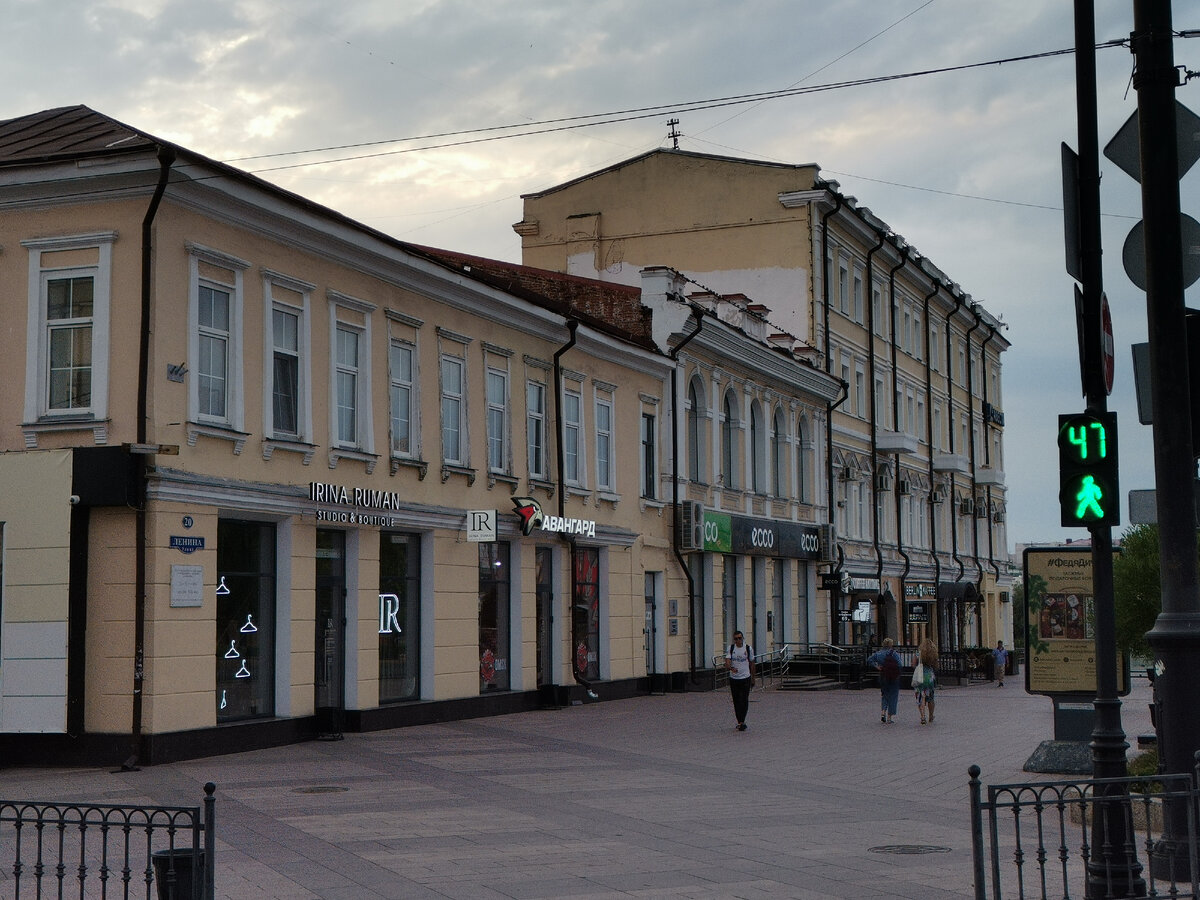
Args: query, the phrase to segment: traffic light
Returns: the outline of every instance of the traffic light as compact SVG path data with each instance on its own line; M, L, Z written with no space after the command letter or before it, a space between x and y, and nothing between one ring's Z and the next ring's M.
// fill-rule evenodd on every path
M1118 472L1117 414L1110 412L1096 413L1086 412L1078 414L1064 414L1059 416L1058 442L1060 470L1060 499L1061 522L1063 527L1115 526L1120 524L1120 502Z

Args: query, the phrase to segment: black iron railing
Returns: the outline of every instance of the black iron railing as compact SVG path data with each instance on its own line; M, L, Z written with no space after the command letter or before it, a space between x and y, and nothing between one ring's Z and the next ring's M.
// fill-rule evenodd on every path
M158 896L159 900L213 900L215 893L215 785L205 784L203 806L180 807L75 803L56 801L0 800L0 894L16 897L66 897L133 898Z
M1040 898L1145 897L1200 898L1197 879L1197 800L1200 795L1200 773L988 785L985 799L978 765L969 768L975 900Z

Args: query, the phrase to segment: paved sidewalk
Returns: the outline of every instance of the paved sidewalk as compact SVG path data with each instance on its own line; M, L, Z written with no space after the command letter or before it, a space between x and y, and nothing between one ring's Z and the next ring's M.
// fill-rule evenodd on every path
M1033 780L1021 767L1041 741L1054 737L1051 700L1025 694L1019 676L1000 689L991 684L941 689L935 725L921 727L910 692L903 692L896 725L880 725L877 691L753 692L747 732L736 732L728 692L675 694L348 736L342 743L319 742L119 773L104 770L0 769L7 798L198 804L205 781L217 782L217 896L239 900L266 898L476 898L587 898L909 898L927 900L972 897L967 768L978 763L985 783ZM1137 734L1150 731L1147 680L1139 678L1121 707L1124 729L1135 756ZM916 845L934 852L898 854L887 849Z

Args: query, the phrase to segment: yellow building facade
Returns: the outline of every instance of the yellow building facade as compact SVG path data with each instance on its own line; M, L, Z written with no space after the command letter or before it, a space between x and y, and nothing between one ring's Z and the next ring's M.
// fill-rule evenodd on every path
M885 635L907 644L931 634L945 653L1012 638L1003 454L1002 352L1008 347L1002 323L880 219L821 176L818 165L784 165L672 150L656 150L526 197L522 221L515 224L527 264L625 284L646 266L669 265L719 294L739 290L764 311L783 341L794 334L793 351L841 382L842 392L822 421L823 464L812 472L817 517L836 526L836 561L821 571L822 612L815 629L834 644L860 644Z

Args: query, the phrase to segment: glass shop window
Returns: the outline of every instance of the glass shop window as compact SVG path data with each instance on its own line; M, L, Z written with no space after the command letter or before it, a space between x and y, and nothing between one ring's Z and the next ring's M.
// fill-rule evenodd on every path
M276 528L270 523L223 520L218 523L216 610L217 642L216 706L218 723L274 715L274 664L276 569Z
M510 609L510 595L509 544L505 542L486 542L479 544L478 588L479 608L480 693L510 689L509 657Z
M379 632L379 703L413 700L419 698L419 633L420 565L419 536L383 532L380 537Z

